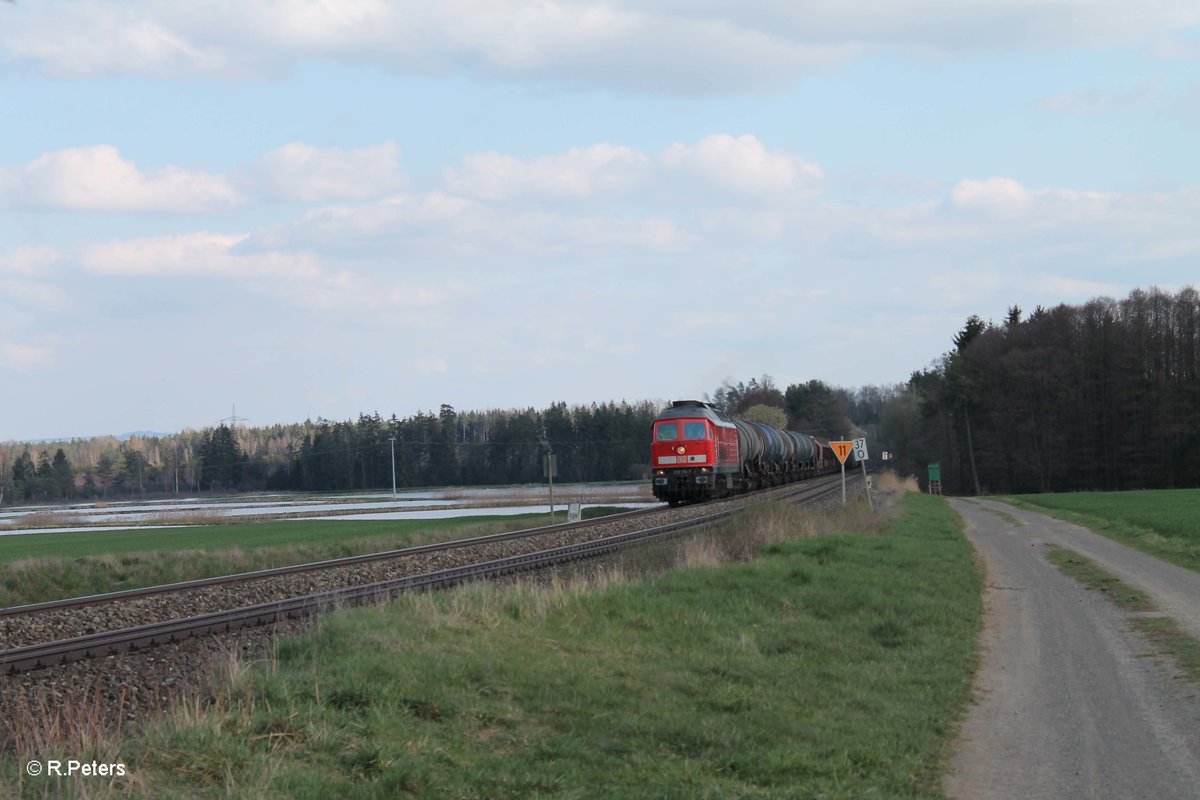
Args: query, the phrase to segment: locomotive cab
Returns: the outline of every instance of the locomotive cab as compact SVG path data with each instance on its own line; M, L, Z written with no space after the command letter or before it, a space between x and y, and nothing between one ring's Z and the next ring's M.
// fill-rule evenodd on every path
M679 401L660 415L653 424L651 448L654 496L673 505L681 502L702 500L727 493L732 486L730 475L737 462L736 430L728 419L707 404L691 401Z

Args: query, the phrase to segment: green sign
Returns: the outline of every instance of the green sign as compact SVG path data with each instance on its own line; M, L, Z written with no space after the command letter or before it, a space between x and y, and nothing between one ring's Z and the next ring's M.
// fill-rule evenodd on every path
M929 481L940 481L940 462L935 462L928 465L928 477Z

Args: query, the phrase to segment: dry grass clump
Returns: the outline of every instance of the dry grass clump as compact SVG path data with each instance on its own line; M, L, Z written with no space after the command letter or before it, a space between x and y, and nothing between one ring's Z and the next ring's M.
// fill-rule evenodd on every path
M78 513L58 511L36 511L13 518L12 529L19 529L71 527L84 525L84 518Z
M137 520L138 524L155 525L202 525L239 523L245 521L240 518L227 516L218 509L189 509L191 510L175 511L166 510L143 516Z
M916 479L911 476L901 476L890 469L875 476L873 482L875 491L895 496L908 492L919 492L920 488Z
M108 748L109 737L115 733L109 720L108 702L98 689L81 698L72 698L70 702L64 702L47 688L31 696L15 692L7 695L0 704L5 716L4 739L0 741L0 748L12 752L22 761L32 758L43 758L55 753L92 753Z
M679 541L673 566L690 567L710 567L754 558L768 545L787 540L812 538L833 533L858 533L881 536L888 522L880 515L871 513L865 501L856 501L845 507L832 510L817 510L801 508L785 503L771 503L753 506L725 526Z
M470 583L445 592L404 595L396 601L407 605L423 616L451 629L494 628L506 619L544 620L552 612L563 609L581 596L627 583L636 577L619 565L610 565L603 568L561 575L557 573L518 580L503 584L487 581Z

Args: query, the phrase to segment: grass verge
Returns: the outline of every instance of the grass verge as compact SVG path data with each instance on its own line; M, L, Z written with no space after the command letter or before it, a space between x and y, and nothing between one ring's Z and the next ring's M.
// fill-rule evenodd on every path
M607 570L582 581L538 580L507 586L475 585L322 618L313 634L280 643L271 662L233 669L219 691L95 752L128 765L130 774L107 791L144 797L395 797L516 798L937 797L941 766L969 692L981 615L981 582L956 514L940 499L911 493L881 536L847 532L769 543L754 560L718 565L709 551L684 558L693 565L644 580ZM16 761L0 766L10 789L39 797L47 785L20 775ZM759 537L766 520L748 522ZM64 780L61 793L79 792ZM88 797L104 795L91 783Z
M1021 495L995 498L1017 506L1044 513L1088 528L1098 533L1185 568L1200 571L1200 489Z
M1181 630L1174 620L1167 617L1145 617L1134 620L1134 627L1153 643L1158 651L1169 654L1193 682L1200 683L1200 641Z
M1100 568L1094 562L1079 554L1063 548L1054 548L1047 552L1048 560L1066 574L1088 587L1099 591L1121 608L1134 612L1155 612L1157 608L1147 595ZM1139 616L1131 619L1133 628L1150 641L1157 652L1171 657L1182 671L1193 681L1200 682L1200 640L1182 631L1174 620L1164 616Z
M1088 587L1099 592L1120 607L1131 611L1142 612L1155 610L1155 606L1147 595L1098 567L1094 562L1075 552L1064 548L1053 548L1047 551L1047 559L1061 571Z

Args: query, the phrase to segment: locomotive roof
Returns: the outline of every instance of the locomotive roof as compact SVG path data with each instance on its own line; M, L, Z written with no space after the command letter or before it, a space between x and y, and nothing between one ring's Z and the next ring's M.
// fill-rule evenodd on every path
M669 408L663 410L656 419L705 418L720 424L728 425L733 423L730 418L710 404L704 402L692 400L673 401Z

